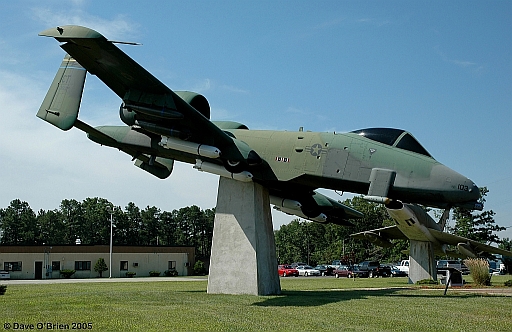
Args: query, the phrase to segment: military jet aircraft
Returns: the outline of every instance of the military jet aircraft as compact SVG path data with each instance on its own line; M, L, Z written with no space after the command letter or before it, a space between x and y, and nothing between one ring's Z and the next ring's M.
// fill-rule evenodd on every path
M249 130L246 125L234 122L218 122L210 120L210 106L205 97L193 92L171 90L98 32L85 27L75 26L61 26L43 31L39 35L56 38L67 53L37 114L42 119L66 131L74 127L86 132L91 140L99 144L116 148L132 156L136 166L162 179L171 174L175 160L192 164L196 169L241 181L254 181L268 188L272 204L281 211L315 221L349 225L348 219L362 217L361 213L315 191L319 188L363 194L369 201L380 202L395 200L442 208L458 206L470 209L483 209L477 201L480 190L471 180L436 161L408 131L388 128L373 128L344 133L327 133L296 131ZM121 99L120 116L125 125L92 127L77 118L87 71L98 77Z
M391 239L406 239L425 242L432 242L434 253L442 256L446 255L461 258L472 257L470 258L488 256L488 253L499 254L506 256L512 256L512 252L488 245L459 236L447 233L443 231L447 220L449 217L449 210L445 210L439 222L435 222L423 208L414 204L404 204L399 201L391 201L386 204L386 208L389 214L394 220L396 225L361 232L350 235L355 238L367 240L379 246L386 247L392 247ZM448 245L452 245L456 247L458 251L449 250Z

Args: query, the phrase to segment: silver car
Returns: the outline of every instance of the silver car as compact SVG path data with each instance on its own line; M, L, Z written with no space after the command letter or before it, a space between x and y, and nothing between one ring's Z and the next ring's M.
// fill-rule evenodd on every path
M322 273L318 270L313 268L313 267L306 265L300 265L302 266L297 266L296 268L299 272L299 276L320 276L321 274Z

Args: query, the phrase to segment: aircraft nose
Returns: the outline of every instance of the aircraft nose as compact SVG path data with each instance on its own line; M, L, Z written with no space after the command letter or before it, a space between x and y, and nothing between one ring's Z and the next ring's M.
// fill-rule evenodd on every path
M444 180L445 195L447 200L453 203L457 206L463 206L469 208L480 208L475 205L480 198L480 191L477 185L472 180L443 165L438 171L441 176Z

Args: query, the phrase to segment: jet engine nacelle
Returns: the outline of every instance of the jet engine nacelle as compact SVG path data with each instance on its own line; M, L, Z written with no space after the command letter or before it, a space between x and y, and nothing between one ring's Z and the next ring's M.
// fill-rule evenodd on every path
M209 103L206 98L202 95L194 92L186 91L174 91L177 95L198 111L200 113L208 119L210 119L210 107Z

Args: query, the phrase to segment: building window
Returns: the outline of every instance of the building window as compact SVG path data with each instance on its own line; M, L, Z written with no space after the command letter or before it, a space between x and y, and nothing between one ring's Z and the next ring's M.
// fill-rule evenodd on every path
M120 261L120 270L123 271L127 271L128 269L128 261Z
M168 261L168 270L175 270L176 268L176 261Z
M76 271L85 270L91 270L91 261L75 261L75 269Z
M60 261L52 261L52 271L60 271Z
M22 271L22 262L4 262L4 270L7 271Z

